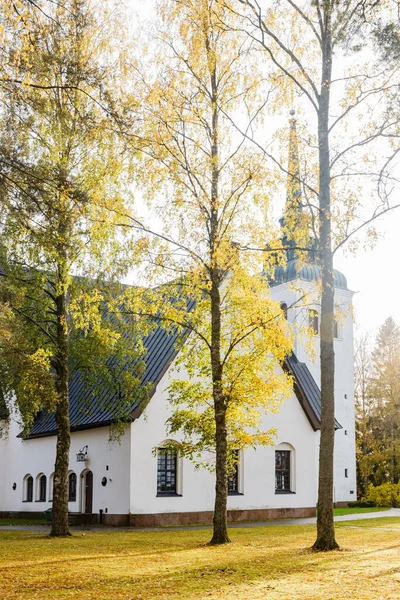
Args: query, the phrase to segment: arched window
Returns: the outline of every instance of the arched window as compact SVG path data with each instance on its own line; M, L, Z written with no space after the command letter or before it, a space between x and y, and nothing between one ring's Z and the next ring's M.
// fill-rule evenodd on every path
M39 486L38 495L38 501L46 501L47 481L47 476L43 474L39 477L38 482Z
M339 324L337 319L335 316L334 321L334 338L337 339L339 338Z
M177 494L177 451L172 448L159 448L157 451L157 494Z
M242 484L243 480L243 473L242 471L243 467L242 452L238 449L233 450L234 469L232 473L228 474L228 495L233 495L242 494L243 492Z
M277 448L275 451L275 493L294 493L295 485L295 453L294 449L290 444L282 443Z
M183 468L182 459L179 454L179 444L173 440L165 440L156 448L157 466L157 496L182 496L182 472Z
M68 499L69 502L75 502L77 498L77 477L75 473L71 472L69 475Z
M309 309L308 314L309 327L313 332L316 336L319 332L319 320L318 311L315 309Z
M33 477L29 475L26 475L24 479L24 501L27 502L32 502L33 500Z
M49 496L48 498L50 502L53 500L53 495L54 477L54 472L50 475L49 480Z
M286 320L288 319L288 308L286 303L282 302L280 305L280 307L283 313Z

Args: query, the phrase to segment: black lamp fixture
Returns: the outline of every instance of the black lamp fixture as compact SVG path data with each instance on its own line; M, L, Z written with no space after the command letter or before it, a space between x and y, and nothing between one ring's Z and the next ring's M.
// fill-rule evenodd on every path
M85 445L81 450L80 449L76 455L76 458L77 462L86 462L86 461L88 458L88 445Z

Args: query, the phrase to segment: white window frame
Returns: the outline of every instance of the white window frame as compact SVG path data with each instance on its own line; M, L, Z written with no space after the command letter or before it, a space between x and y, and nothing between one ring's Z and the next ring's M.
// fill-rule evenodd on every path
M276 459L275 451L290 451L290 490L286 491L277 491L275 487L275 493L279 494L292 493L296 493L296 452L295 447L291 444L287 442L283 442L278 444L275 448L274 457L274 486L275 484L275 472L276 468L275 457Z
M183 494L183 459L179 451L179 443L174 440L165 440L154 448L153 453L155 456L155 482L156 496L161 498L164 497L181 497ZM175 493L173 492L169 494L167 493L158 492L157 488L158 474L158 451L164 449L172 443L176 448L176 474L175 472L176 480Z

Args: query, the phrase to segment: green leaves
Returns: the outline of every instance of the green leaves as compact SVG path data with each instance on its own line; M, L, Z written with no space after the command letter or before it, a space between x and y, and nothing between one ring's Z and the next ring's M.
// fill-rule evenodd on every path
M144 366L142 337L148 326L118 315L122 289L111 282L126 273L124 229L117 229L122 214L130 215L129 171L125 169L126 155L117 130L112 124L119 91L115 90L115 39L113 35L120 13L116 9L113 22L105 25L103 7L95 7L89 0L50 4L45 14L29 3L18 3L22 17L16 18L12 3L4 2L0 11L5 27L0 33L9 42L2 50L9 83L0 82L0 93L3 108L0 135L2 209L3 269L0 291L2 302L0 348L5 391L15 392L17 405L28 429L38 410L54 410L57 404L56 384L62 372L81 377L90 398L107 388L117 400L114 413L126 415L127 405L137 398L145 399L148 390L140 384Z

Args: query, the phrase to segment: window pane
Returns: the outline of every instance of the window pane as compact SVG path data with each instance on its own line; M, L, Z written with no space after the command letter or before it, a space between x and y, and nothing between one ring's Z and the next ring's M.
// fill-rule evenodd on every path
M32 502L33 498L33 479L30 475L27 480L27 488L26 501Z
M159 449L157 455L157 493L176 493L176 470L177 456L176 451L169 449Z
M281 303L280 307L282 311L284 313L284 317L287 321L288 317L288 308L286 303Z
M39 498L40 501L45 501L46 499L46 487L47 479L45 475L42 475L40 478Z
M309 317L309 326L312 330L314 334L318 334L319 329L318 316L318 311L314 309L309 309L308 313Z
M75 473L71 473L69 476L69 501L76 501L77 478Z
M339 327L338 322L335 316L334 323L334 338L339 338Z
M239 450L235 450L234 454L236 463L235 461L234 471L235 472L230 475L228 475L228 492L238 492L239 490L239 485L238 476L239 466L238 462L239 458Z
M290 491L290 451L285 450L283 451L275 451L275 489L279 491Z

